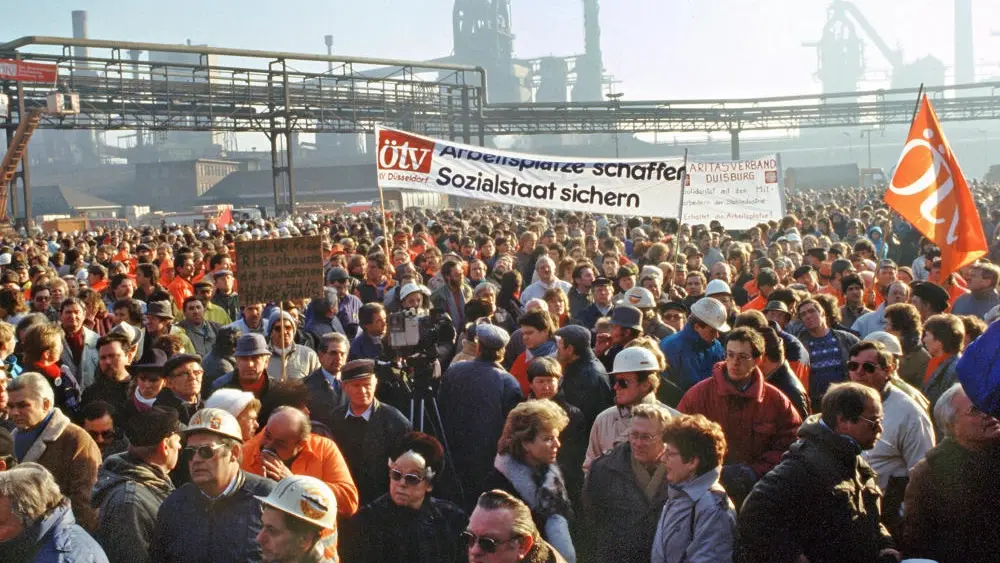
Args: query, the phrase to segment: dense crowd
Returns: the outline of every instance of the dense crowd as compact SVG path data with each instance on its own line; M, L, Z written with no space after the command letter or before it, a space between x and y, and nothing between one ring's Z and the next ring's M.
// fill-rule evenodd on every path
M940 563L997 561L1000 536L991 532L1000 514L999 328L1000 239L995 187L973 185L990 248L988 256L942 277L940 250L887 208L875 188L787 194L788 216L741 231L662 219L501 208L298 216L215 225L66 233L32 232L2 241L0 258L0 561L225 562L648 562L871 563L923 557ZM239 297L237 242L320 234L326 288L311 299L249 303ZM403 341L406 326L418 326L420 342Z

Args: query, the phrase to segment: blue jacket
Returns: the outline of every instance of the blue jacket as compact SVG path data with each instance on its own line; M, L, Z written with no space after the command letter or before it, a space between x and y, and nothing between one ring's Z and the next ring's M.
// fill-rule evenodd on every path
M154 563L201 563L234 562L260 563L263 555L255 537L261 528L262 503L255 497L266 497L275 486L274 481L241 471L235 490L223 498L210 500L192 483L186 484L169 495L160 507L149 556Z
M70 502L66 501L53 509L38 522L24 531L20 536L0 545L0 561L43 563L108 563L108 559L99 544L81 527L77 524L70 508Z
M990 324L986 331L968 346L956 364L955 370L958 379L975 407L993 416L1000 416L1000 323L995 322Z
M681 331L662 340L660 344L660 349L664 354L668 363L667 378L676 385L684 392L697 383L711 376L714 364L724 360L725 353L721 344L717 339L710 343L704 341L694 330L693 326L694 320L690 320Z

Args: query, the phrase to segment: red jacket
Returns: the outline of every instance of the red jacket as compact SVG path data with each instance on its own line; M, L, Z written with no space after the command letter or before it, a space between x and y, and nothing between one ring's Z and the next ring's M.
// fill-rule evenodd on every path
M725 464L748 464L760 478L778 464L782 455L796 439L797 430L803 421L788 399L779 389L764 381L763 375L756 366L752 375L753 383L746 391L740 393L725 375L726 362L718 362L713 368L713 376L696 384L684 395L677 408L684 414L702 414L722 427L728 445Z

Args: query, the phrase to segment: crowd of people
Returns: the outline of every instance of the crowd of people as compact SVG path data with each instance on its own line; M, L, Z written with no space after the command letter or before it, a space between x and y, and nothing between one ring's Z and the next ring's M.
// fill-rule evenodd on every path
M995 251L944 277L939 249L885 207L877 190L841 189L787 194L788 216L740 231L667 219L606 216L501 207L303 216L215 225L66 233L25 233L0 244L0 561L223 562L607 562L888 563L910 558L969 563L996 561L1000 536L989 533L1000 514L1000 392L990 383L1000 381L1000 293ZM237 242L320 234L326 284L321 296L250 304L239 297ZM999 218L989 186L975 185L985 231L996 244ZM401 346L399 328L418 319L421 343Z

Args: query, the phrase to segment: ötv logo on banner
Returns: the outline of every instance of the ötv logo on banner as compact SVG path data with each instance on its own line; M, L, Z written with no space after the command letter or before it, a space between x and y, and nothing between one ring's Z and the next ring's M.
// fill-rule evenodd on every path
M926 190L928 192L919 206L920 217L930 224L939 225L950 219L945 240L949 245L957 241L956 230L960 217L960 211L954 196L954 174L945 158L946 150L940 139L935 139L934 131L929 128L922 131L922 138L911 138L905 145L897 167L897 172L890 181L889 190L895 194L902 196L914 196ZM949 210L951 217L941 217L938 215L948 215ZM931 143L938 143L936 149Z
M382 129L379 135L378 166L379 170L396 170L408 172L416 172L426 174L430 172L434 148L434 142L406 134L402 132Z

